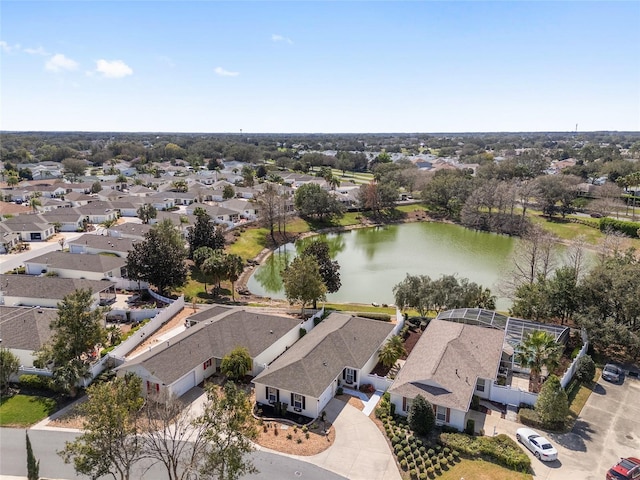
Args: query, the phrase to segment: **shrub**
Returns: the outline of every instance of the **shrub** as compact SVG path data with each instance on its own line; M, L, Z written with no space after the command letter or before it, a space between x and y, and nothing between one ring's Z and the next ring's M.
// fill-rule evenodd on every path
M596 367L594 361L589 355L585 355L578 359L575 372L575 378L582 383L588 383L592 382L595 376L596 371Z
M473 435L475 431L475 423L474 419L468 419L466 423L466 427L464 433L465 433L469 435Z
M287 434L286 438L288 439L286 440L292 440L293 437L291 433Z
M391 440L392 445L399 445L401 441L400 437L397 436L393 436Z
M417 474L416 470L415 469L411 469L410 468L409 473L411 477L412 478L416 478Z
M407 468L408 468L406 459L402 459L400 462L400 467L401 467L403 471L404 469L406 472Z
M428 477L427 473L423 472L422 471L419 475L419 480L426 480Z
M472 456L485 455L493 459L498 463L517 471L529 471L531 464L530 459L522 450L515 441L502 433L494 437L474 437L463 434L454 434L444 433L440 435L440 441L445 445L451 449Z
M444 457L439 460L439 462L442 469L448 465L448 461L446 457Z
M307 332L307 330L306 329L301 327L299 330L299 338L301 338L305 336Z
M406 455L407 454L403 451L399 451L397 454L397 458L400 460L405 459Z
M434 456L435 452L433 449L429 449L427 452L428 456L430 457Z
M408 417L408 422L411 429L416 433L420 435L425 435L431 432L435 426L435 418L432 405L421 395L417 395L413 400L410 409Z
M542 428L543 424L538 414L535 410L528 408L520 408L518 415L518 421L524 425L536 428Z
M405 454L409 454L412 450L411 446L408 445L403 448L403 451Z
M24 374L19 376L19 382L22 387L44 390L52 389L52 380L48 377L30 374Z
M604 232L612 230L621 232L626 235L632 238L638 238L639 234L638 232L640 229L640 223L626 221L616 220L612 218L608 217L604 217L600 219L599 226L600 230Z
M391 321L391 317L390 315L386 313L364 312L359 312L355 315L362 318L365 318L389 322Z

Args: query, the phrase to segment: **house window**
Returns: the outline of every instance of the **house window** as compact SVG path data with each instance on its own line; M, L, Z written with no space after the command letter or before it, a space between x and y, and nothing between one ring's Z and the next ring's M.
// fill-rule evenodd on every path
M203 365L203 369L207 370L206 369L212 366L212 359L208 359Z
M295 411L300 411L304 409L305 407L305 398L302 394L292 393L291 396L291 403L294 408Z
M403 397L403 411L408 412L410 411L413 399Z
M278 400L279 394L278 389L277 389L273 387L267 387L267 398L269 403L272 404L276 403Z
M478 378L476 386L476 391L480 392L484 392L485 390L485 379Z
M440 422L446 422L447 420L447 407L437 406L436 409L436 420Z
M148 394L159 393L160 385L156 383L148 381L146 382L147 392Z

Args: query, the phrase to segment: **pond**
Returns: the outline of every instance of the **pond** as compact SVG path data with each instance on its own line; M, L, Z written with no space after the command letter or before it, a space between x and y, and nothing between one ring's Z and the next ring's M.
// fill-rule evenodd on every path
M501 280L512 267L511 257L519 242L516 238L484 232L473 231L457 225L430 222L426 223L412 223L354 230L337 234L320 235L329 243L332 256L340 265L342 286L339 291L327 296L328 302L343 303L394 303L392 288L404 279L407 273L414 275L428 275L433 279L438 278L443 274L452 274L465 278L489 288L495 296ZM254 294L275 298L285 298L280 273L284 267L308 241L313 241L317 236L281 247L249 278L248 289ZM507 298L498 298L497 306L500 311L510 308L511 300Z

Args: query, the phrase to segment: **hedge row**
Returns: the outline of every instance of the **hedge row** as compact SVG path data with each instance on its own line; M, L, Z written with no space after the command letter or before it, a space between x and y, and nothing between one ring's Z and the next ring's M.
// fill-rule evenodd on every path
M541 429L556 431L562 431L566 428L564 422L558 423L545 423L540 419L538 414L535 410L526 408L520 408L518 415L519 421L523 424L534 428Z
M605 217L600 219L599 227L601 231L605 231L612 230L620 232L632 238L639 238L638 230L640 229L640 223L636 222L631 222L613 219L608 217Z
M492 437L482 436L476 437L458 433L442 433L440 436L440 442L451 449L470 456L476 456L481 455L486 456L507 467L514 470L525 472L529 471L531 467L531 461L527 455L514 440L503 434Z
M391 315L386 313L364 312L359 312L355 314L355 315L359 317L389 322L391 321Z

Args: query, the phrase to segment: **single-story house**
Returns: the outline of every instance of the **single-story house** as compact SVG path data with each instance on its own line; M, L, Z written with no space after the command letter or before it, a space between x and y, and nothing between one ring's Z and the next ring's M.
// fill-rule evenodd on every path
M67 209L57 209L50 212L45 212L41 214L41 217L50 224L58 227L59 231L64 232L72 232L81 231L84 227L85 216L84 216L78 211L73 208L69 208Z
M87 218L88 222L94 224L98 224L116 220L118 219L118 211L109 205L107 208L103 208L92 203L76 208L83 216Z
M145 239L146 233L154 226L147 224L127 223L123 223L118 225L114 225L107 230L109 236L114 237L130 238L131 239L141 240Z
M115 254L120 257L126 258L129 251L133 249L133 240L128 238L103 236L105 235L85 234L74 240L68 242L69 252L75 254L97 254L106 252Z
M379 349L393 333L395 325L391 323L351 316L346 314L332 313L272 363L254 379L256 402L265 405L280 402L287 404L287 410L312 418L318 417L341 385L357 389L364 379L377 366Z
M0 254L6 253L10 251L17 246L20 241L20 234L13 232L7 228L0 222Z
M69 278L97 280L108 279L116 282L119 288L130 288L123 284L125 274L126 258L105 255L75 254L59 251L54 251L30 259L25 261L26 275L40 275L44 273L54 273L63 278ZM138 284L133 281L134 286Z
M291 317L272 315L234 308L221 310L215 307L196 314L186 320L195 324L178 335L148 351L130 360L116 369L118 375L123 375L127 372L133 372L143 379L143 394L165 391L179 397L218 371L223 357L237 347L246 347L252 359L252 367L251 374L255 375L297 341L299 337L300 320Z
M6 230L20 235L21 240L25 242L46 240L55 234L55 230L54 226L43 219L40 215L28 214L23 214L21 215L3 220L3 224L7 227Z
M402 367L388 391L397 414L406 416L409 412L412 400L418 395L422 395L433 406L437 424L449 425L463 431L466 425L467 416L473 395L483 398L489 398L491 388L497 377L503 350L505 335L503 330L435 319L430 322Z
M50 327L52 321L57 320L58 310L53 308L31 307L17 307L0 305L0 337L2 341L1 347L8 350L19 358L21 367L33 367L34 355L51 337L53 333Z
M66 296L80 289L90 290L92 295L92 308L96 308L98 305L108 303L115 298L115 286L114 282L81 279L23 275L7 275L1 274L0 279L1 303L8 306L22 306L56 308L58 303Z
M255 220L258 215L258 203L246 200L240 199L231 199L220 203L221 206L230 210L237 212L240 216L249 220Z
M202 204L187 206L186 212L190 215L194 212L196 208L201 208L205 210L208 215L210 215L214 223L231 226L240 220L240 214L236 211L220 206Z

